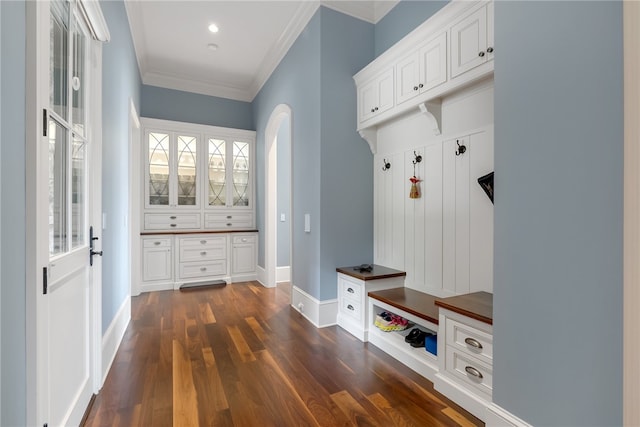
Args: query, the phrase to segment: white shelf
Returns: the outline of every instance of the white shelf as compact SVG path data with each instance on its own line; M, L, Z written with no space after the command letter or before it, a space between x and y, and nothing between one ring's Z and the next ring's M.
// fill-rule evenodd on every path
M416 372L433 382L438 371L438 357L428 352L425 347L414 348L404 341L405 336L410 332L413 327L417 327L437 333L438 329L437 325L426 321L380 301L368 297L369 311L369 342L373 344ZM374 321L377 314L383 311L389 311L401 316L415 324L403 331L384 332L374 325Z

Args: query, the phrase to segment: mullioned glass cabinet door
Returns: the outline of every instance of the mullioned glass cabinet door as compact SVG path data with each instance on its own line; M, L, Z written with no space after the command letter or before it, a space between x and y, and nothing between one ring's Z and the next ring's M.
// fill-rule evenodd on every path
M191 135L157 131L150 131L146 133L147 153L147 165L146 206L151 207L197 207L199 187L198 180L198 137Z
M226 140L209 137L207 145L208 178L207 205L211 207L251 208L251 174L252 148L250 142Z

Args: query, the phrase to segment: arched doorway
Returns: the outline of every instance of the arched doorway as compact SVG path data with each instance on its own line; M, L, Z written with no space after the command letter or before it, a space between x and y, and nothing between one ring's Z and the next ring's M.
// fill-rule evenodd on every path
M266 153L265 160L266 181L265 232L265 255L266 287L275 287L278 280L278 256L279 226L281 236L285 235L285 239L280 239L281 243L289 246L289 261L288 265L291 269L293 263L291 245L293 231L291 227L292 207L291 159L292 145L292 110L287 104L280 104L274 108L267 124L265 132ZM286 212L282 212L282 207L283 200L288 202ZM278 185L279 179L281 184L283 179L289 182L285 185ZM277 197L284 192L284 197ZM277 199L281 201L280 206Z

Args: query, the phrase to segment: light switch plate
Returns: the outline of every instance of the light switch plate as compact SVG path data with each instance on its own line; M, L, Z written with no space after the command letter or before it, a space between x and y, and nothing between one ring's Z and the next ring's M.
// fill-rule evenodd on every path
M286 220L286 218L285 213L281 213L280 216L280 220L281 222L285 222Z
M305 214L304 218L305 222L304 226L304 230L306 233L310 233L310 214Z

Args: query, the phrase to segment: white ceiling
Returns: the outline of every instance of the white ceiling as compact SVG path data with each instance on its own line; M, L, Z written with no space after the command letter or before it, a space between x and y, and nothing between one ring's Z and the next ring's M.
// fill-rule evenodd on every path
M325 6L372 23L378 22L400 0L288 0L284 1L264 0L231 0L198 1L176 0L125 0L125 4L142 79L145 84L251 102L321 4ZM206 29L210 23L216 23L221 30L215 35ZM212 51L206 46L211 43L218 45L218 50Z

